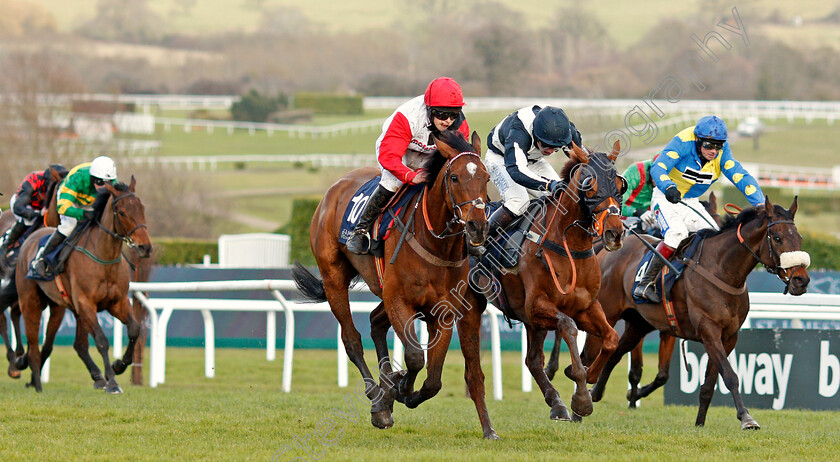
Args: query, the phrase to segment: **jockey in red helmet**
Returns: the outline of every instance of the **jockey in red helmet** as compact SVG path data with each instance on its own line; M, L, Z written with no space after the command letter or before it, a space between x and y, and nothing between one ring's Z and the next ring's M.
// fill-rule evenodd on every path
M461 109L465 104L461 88L456 81L448 77L440 77L429 83L425 93L410 100L398 107L395 111L383 124L383 130L375 145L377 157L381 171L381 178L378 186L367 202L350 238L347 242L348 251L358 254L364 254L369 251L370 243L369 231L372 224L399 188L405 183L419 184L427 181L429 175L426 168L432 160L436 148L432 134L448 130L458 130L469 139L469 128Z

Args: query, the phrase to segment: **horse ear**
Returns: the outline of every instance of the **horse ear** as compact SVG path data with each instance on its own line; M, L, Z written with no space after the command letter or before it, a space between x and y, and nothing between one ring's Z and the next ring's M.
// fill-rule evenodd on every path
M589 155L575 143L572 141L572 149L570 153L569 157L580 163L589 163Z
M481 153L481 139L477 132L473 130L471 137L471 143L473 147L475 153L476 153L480 155Z
M620 144L619 140L616 140L613 145L611 153L607 155L611 162L615 162L620 153Z
M132 174L130 181L129 189L132 193L135 192L135 188L136 182L134 175Z
M796 195L793 200L793 202L789 210L791 217L794 217L796 212L798 208L798 195Z
M716 211L718 207L717 200L715 193L712 191L709 196L709 200L710 208Z
M49 169L52 182L60 182L62 179L61 175L55 170L51 167Z
M774 214L774 207L768 196L765 196L765 199L764 208L768 216L772 217Z

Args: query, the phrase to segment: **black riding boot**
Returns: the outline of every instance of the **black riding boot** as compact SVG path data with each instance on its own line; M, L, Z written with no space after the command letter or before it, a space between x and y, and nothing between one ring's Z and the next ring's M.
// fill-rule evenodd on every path
M3 240L0 243L0 265L5 266L7 262L7 254L14 245L26 231L30 227L21 221L18 221L10 228L6 232L0 240Z
M487 240L491 239L495 237L511 223L516 217L516 215L509 211L504 205L495 210L488 220L488 233Z
M31 263L30 270L33 276L43 279L45 279L49 277L47 273L47 264L44 258L45 255L50 253L60 246L67 237L56 230L50 237L44 247L40 249Z
M664 260L655 255L651 260L645 272L633 293L634 298L643 298L655 303L661 303L661 297L656 288L656 280L660 271L665 265ZM674 249L664 244L664 241L659 243L656 250L668 260L673 253Z
M353 231L353 234L347 242L347 248L350 252L360 255L368 253L370 249L370 239L369 231L373 223L394 195L395 193L388 190L379 185L369 199Z

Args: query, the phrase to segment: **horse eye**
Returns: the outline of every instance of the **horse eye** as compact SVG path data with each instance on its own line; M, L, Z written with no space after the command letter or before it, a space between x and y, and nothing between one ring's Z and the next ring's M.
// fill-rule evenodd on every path
M781 243L782 239L779 236L775 235L774 234L773 238L776 243Z
M121 210L117 212L120 214L118 215L122 216L126 216L126 214Z
M452 176L451 174L450 180L454 183L458 183L458 176L453 174Z

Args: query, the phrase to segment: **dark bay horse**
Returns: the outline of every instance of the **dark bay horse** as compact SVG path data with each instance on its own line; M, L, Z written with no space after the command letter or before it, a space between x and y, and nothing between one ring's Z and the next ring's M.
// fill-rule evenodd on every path
M482 245L488 228L484 212L489 176L479 156L481 139L473 132L471 145L456 131L445 131L435 139L440 158L430 172L437 177L429 180L420 205L414 199L406 207L423 210L405 229L407 240L390 265L403 232L394 227L385 243L381 280L377 273L375 256L351 254L338 239L344 212L358 188L379 173L376 169L359 169L347 174L328 190L313 216L310 234L311 244L323 282L299 265L293 277L304 294L312 300L327 301L341 328L341 337L349 357L359 370L365 382L367 395L372 402L371 423L378 428L392 427L393 398L412 408L436 395L441 388L441 374L453 327L457 328L466 365L465 378L477 410L485 438L498 439L490 421L484 398L484 379L479 356L479 338L482 310L471 291L466 290L468 283L467 247ZM353 324L348 297L348 287L357 275L361 276L373 293L383 301L371 315L372 334L379 360L381 384L377 384L365 362L360 334ZM391 372L385 335L389 326L393 326L396 334L405 346L406 371ZM414 382L424 363L424 355L413 326L418 317L427 323L429 334L427 377L420 390L414 392Z
M670 363L676 338L667 333L661 331L658 352L659 359L657 375L651 383L639 389L643 365L643 345L644 341L640 341L636 348L631 351L630 368L628 375L628 379L630 387L627 394L630 408L636 408L636 401L648 395L666 383L669 377ZM584 365L588 366L596 357L601 347L600 339L596 337L587 337L586 344L581 352ZM711 192L708 200L701 200L700 202L713 219L718 227L722 226L723 221L718 211L717 199L713 191ZM546 373L551 380L559 367L560 338L556 338L546 369ZM620 317L620 313L612 313L607 310L618 305L601 298L608 296L602 292L599 297L607 319L614 327ZM603 258L606 251L596 243L595 248L599 259Z
M560 175L569 185L558 200L547 202L541 229L542 236L525 241L518 267L513 271L502 271L499 281L510 308L509 316L524 323L528 341L526 364L540 388L551 411L550 418L560 420L571 420L569 412L545 373L543 347L546 331L553 330L568 344L572 362L565 374L577 384L571 403L573 412L583 417L592 413L592 402L585 383L596 381L598 368L602 367L617 344L618 336L605 317L597 296L600 288L601 272L593 250L593 236L600 235L607 249L616 250L622 246L623 230L619 206L626 182L617 174L614 163L621 149L617 141L611 153L588 153L575 145ZM588 373L581 362L576 340L578 328L603 339L602 355ZM497 298L489 284L475 282L476 288L491 299Z
M18 358L18 367L29 365L32 371L32 384L38 392L42 390L40 375L41 365L51 352L56 333L68 307L77 318L75 349L90 370L98 371L87 350L87 334L92 334L105 366L105 377L92 377L95 382L103 382L107 393L122 393L114 375L123 372L132 361L134 348L140 328L129 306L128 297L129 267L121 255L123 241L135 243L143 254L148 254L152 249L145 223L144 205L134 192L136 183L132 175L130 184L106 185L107 194L101 194L94 206L97 212L95 223L86 230L65 263L65 270L52 281L35 281L25 277L29 264L37 251L37 244L41 237L53 231L50 227L38 231L24 241L16 268L16 282L19 303L25 322L28 347L26 356ZM110 363L108 355L109 342L97 320L96 312L106 310L128 327L129 342L123 358ZM42 353L38 344L38 331L42 311L49 303L50 317Z
M13 255L6 262L8 266L0 265L0 311L0 333L6 346L8 365L8 375L15 379L20 377L20 371L16 366L16 357L24 354L23 343L20 326L20 319L21 315L18 303L16 287L14 283L15 275L14 263L19 253L17 248L12 244ZM49 175L45 193L46 209L55 201L55 192L62 179L67 175L67 170L59 171L50 166L48 170ZM0 235L6 232L17 220L11 209L3 211L0 215ZM13 350L8 333L8 328L4 312L8 307L10 311L10 317L16 337L16 344ZM43 219L37 219L26 233L31 233L44 225Z
M682 276L672 287L671 298L676 321L672 325L662 304L635 304L632 299L632 287L638 264L647 249L637 240L630 240L621 251L602 255L603 273L602 293L606 312L617 313L625 320L626 328L615 351L609 359L592 391L593 400L600 400L611 371L625 353L634 348L645 335L655 329L681 338L702 342L709 356L704 385L701 387L696 425L703 426L718 374L722 374L725 385L731 392L742 429L759 429L759 425L746 409L740 396L738 378L727 359L737 342L739 330L749 312L749 295L744 282L759 262L782 280L791 294L800 295L806 291L810 279L807 270L809 259L807 253L801 251L802 239L795 226L794 216L798 207L796 197L789 210L773 204L768 197L762 206L745 209L735 217L726 219L720 231L708 233L701 252L690 261ZM656 239L648 239L655 246Z

